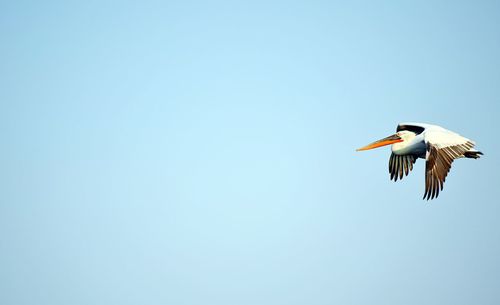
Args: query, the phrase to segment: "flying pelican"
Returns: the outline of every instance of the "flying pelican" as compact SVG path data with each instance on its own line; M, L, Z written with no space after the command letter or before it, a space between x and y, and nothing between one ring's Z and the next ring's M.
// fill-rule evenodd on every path
M426 164L425 191L423 199L430 199L437 198L439 192L443 190L444 182L454 160L463 157L477 159L484 153L473 149L475 143L471 140L451 131L436 125L420 123L402 123L397 126L397 132L390 136L377 141L360 148L356 151L362 151L392 144L392 153L389 160L389 171L391 180L396 181L403 178L403 174L406 175L413 169L413 165L419 157L426 160Z

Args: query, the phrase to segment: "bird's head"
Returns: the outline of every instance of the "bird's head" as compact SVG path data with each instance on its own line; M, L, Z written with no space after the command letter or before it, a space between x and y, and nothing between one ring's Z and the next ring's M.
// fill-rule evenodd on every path
M403 146L415 137L415 133L412 132L407 130L401 130L394 134L369 144L363 147L357 149L357 151L361 151L368 150L392 144L396 146L399 145Z

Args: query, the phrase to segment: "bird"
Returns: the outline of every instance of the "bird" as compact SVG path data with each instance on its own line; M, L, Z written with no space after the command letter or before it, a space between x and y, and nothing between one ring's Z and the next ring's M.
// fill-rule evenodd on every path
M439 194L443 189L445 180L455 159L462 158L478 159L484 153L474 149L475 142L454 132L437 125L422 123L416 123L410 122L398 124L395 134L384 138L357 149L357 151L364 151L392 144L391 148L392 152L389 161L389 167L390 179L396 181L408 175L417 159L421 158L426 160L425 173L425 192L423 198L427 200L437 198Z

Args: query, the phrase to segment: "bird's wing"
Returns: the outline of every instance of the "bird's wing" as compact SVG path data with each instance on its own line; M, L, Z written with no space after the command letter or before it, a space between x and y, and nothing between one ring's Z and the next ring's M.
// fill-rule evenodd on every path
M465 152L469 150L475 145L474 142L455 133L445 130L447 131L433 131L426 134L425 139L427 148L426 159L426 177L425 191L423 199L430 199L437 198L439 192L443 190L444 182L453 162L457 158L462 157Z
M413 165L416 161L417 157L413 155L397 155L392 152L389 162L389 167L390 179L395 181L403 178L403 174L407 176L409 172L413 169Z

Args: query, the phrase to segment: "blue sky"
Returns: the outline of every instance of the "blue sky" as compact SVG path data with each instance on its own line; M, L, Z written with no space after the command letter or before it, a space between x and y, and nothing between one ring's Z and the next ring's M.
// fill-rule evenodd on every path
M0 169L0 304L262 304L499 304L500 260L498 117L500 113L500 5L492 1L403 1L338 3L331 1L135 1L3 1L0 5ZM396 183L389 181L387 167L389 148L360 153L354 149L394 132L399 121L418 121L438 124L474 139L485 155L481 160L457 160L438 199L424 202L424 160L419 160L411 175Z

